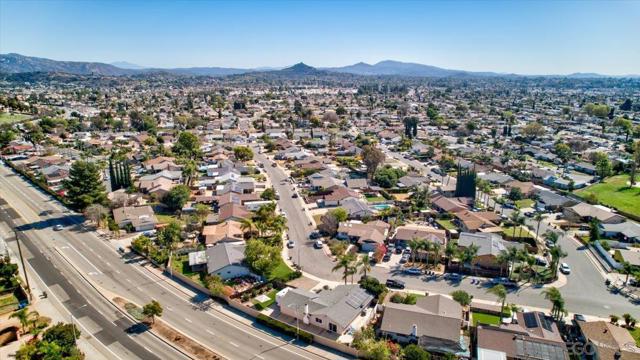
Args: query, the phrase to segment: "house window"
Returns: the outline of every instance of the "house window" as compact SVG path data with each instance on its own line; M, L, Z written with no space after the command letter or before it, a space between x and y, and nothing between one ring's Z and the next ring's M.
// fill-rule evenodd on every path
M331 323L329 323L329 331L333 332L337 332L337 326L335 324Z
M322 319L319 318L315 318L315 321L318 323L322 323Z

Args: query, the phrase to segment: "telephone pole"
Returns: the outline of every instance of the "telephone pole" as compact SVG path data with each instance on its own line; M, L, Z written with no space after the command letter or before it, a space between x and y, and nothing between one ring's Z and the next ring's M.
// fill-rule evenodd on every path
M30 302L32 299L32 295L29 281L26 267L25 266L24 260L21 248L19 235L19 231L14 226L14 232L18 249L20 261L22 266L25 279L27 287L27 291L29 298Z

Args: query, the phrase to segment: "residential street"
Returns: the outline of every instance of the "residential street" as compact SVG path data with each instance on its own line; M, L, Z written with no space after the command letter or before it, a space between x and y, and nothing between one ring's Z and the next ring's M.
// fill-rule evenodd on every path
M44 255L28 260L47 283L57 288L54 284L65 284L65 279L78 277L77 272L61 259L61 254L90 281L100 288L141 305L153 299L159 300L165 309L162 319L180 331L228 358L289 359L318 359L325 358L305 350L265 328L238 321L235 314L203 295L190 296L170 285L167 279L158 277L141 267L137 258L122 258L116 251L116 246L99 238L96 233L78 225L78 217L64 214L61 206L17 176L11 174L11 170L3 165L0 169L0 195L17 213L27 225L22 227L28 250L33 254L44 252L58 268L63 268L67 271L58 276L56 271L51 271ZM90 316L91 322L98 324L99 340L105 332L124 343L123 347L146 359L153 358L144 353L144 346L151 348L155 354L163 354L162 358L182 358L162 344L153 345L144 341L150 334L136 335L142 340L139 347L123 331L132 324L125 322L117 328L107 319L101 320L106 314L117 313L114 308L108 310L109 304L93 310L85 308L78 312L78 317L82 320L83 315ZM60 295L73 294L74 288L86 295L88 286L71 286L67 289ZM72 300L71 308L85 303L98 304L96 299ZM65 224L64 230L56 232L51 228L57 224ZM53 210L52 215L38 216L43 210ZM116 340L108 338L106 344L111 344ZM337 356L318 350L332 358Z

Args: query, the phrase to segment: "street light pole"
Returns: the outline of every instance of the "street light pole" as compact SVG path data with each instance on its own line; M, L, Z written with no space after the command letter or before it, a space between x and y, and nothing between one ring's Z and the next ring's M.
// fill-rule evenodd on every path
M29 298L30 302L32 299L32 295L29 281L26 267L25 266L24 260L21 248L19 237L19 232L16 227L15 229L14 227L14 234L15 236L18 249L20 261L22 266L26 284L27 286L27 291Z

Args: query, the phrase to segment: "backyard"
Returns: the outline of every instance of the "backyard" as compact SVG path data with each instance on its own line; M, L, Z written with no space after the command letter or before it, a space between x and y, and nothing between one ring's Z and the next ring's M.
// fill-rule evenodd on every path
M441 220L436 220L436 223L446 230L456 230L457 228L452 222L451 220L447 220L439 219Z
M490 314L477 312L472 312L472 316L473 326L477 326L478 323L492 325L499 325L501 321L500 317L497 315Z
M529 208L533 207L535 203L533 200L529 199L523 199L521 200L515 201L515 206L519 209Z
M633 215L640 216L640 187L630 188L628 184L629 180L629 175L619 175L608 178L601 182L575 192L580 197L587 199L591 196L595 196L598 202L616 209L623 212Z
M638 346L640 346L640 327L637 327L632 330L628 330L634 339L635 339L637 347Z
M520 226L518 227L502 227L502 230L505 236L509 238L532 238L534 237L532 233L525 227Z

